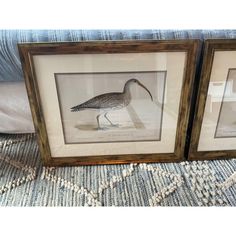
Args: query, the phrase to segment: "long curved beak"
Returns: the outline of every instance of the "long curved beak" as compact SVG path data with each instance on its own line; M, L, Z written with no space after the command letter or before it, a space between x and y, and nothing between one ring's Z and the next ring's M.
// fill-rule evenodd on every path
M143 84L138 81L138 84L148 92L150 96L152 101L153 101L153 98L151 93Z

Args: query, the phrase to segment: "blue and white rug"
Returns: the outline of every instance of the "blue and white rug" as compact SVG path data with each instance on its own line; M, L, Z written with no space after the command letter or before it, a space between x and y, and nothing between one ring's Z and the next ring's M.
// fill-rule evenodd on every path
M101 165L91 166L47 168L43 167L41 162L37 144L33 134L27 135L2 135L0 137L0 206L236 206L236 159L213 161L199 161L176 163L168 163L113 165Z

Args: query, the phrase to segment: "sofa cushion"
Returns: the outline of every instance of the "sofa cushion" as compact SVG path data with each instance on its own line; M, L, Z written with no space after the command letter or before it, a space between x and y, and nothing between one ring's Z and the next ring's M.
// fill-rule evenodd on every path
M3 81L5 82L0 82L0 133L29 133L34 132L34 130L29 104L26 91L25 85L23 81L15 82L7 82Z
M69 41L67 42L76 41L103 40L128 40L133 39L137 40L142 39L167 40L176 39L196 39L219 38L236 38L236 30L157 30L152 30L0 30L0 81L16 81L23 80L23 75L20 62L17 45L18 43L31 42L54 42Z

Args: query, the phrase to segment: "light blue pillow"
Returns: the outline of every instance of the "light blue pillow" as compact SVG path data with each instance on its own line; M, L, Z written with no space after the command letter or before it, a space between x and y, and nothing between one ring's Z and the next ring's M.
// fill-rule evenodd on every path
M221 38L236 38L236 30L0 30L0 81L16 81L23 80L23 75L20 61L18 52L17 43L30 42L49 42L72 41L102 40L124 40L137 39L135 40L144 39L155 39L159 40L170 39L190 39Z

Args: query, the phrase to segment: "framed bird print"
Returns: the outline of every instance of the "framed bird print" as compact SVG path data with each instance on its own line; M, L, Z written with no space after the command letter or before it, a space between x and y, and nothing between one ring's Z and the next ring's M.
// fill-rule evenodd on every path
M236 39L212 39L206 41L205 44L203 66L200 83L200 87L199 91L192 132L189 153L189 159L193 160L200 159L211 159L232 158L236 156Z
M177 40L169 41L139 40L137 41L97 41L66 43L45 43L19 44L19 50L25 78L26 85L40 150L45 165L70 165L126 163L133 162L154 162L179 161L184 159L184 152L190 105L189 102L192 96L194 76L199 44L198 40Z

